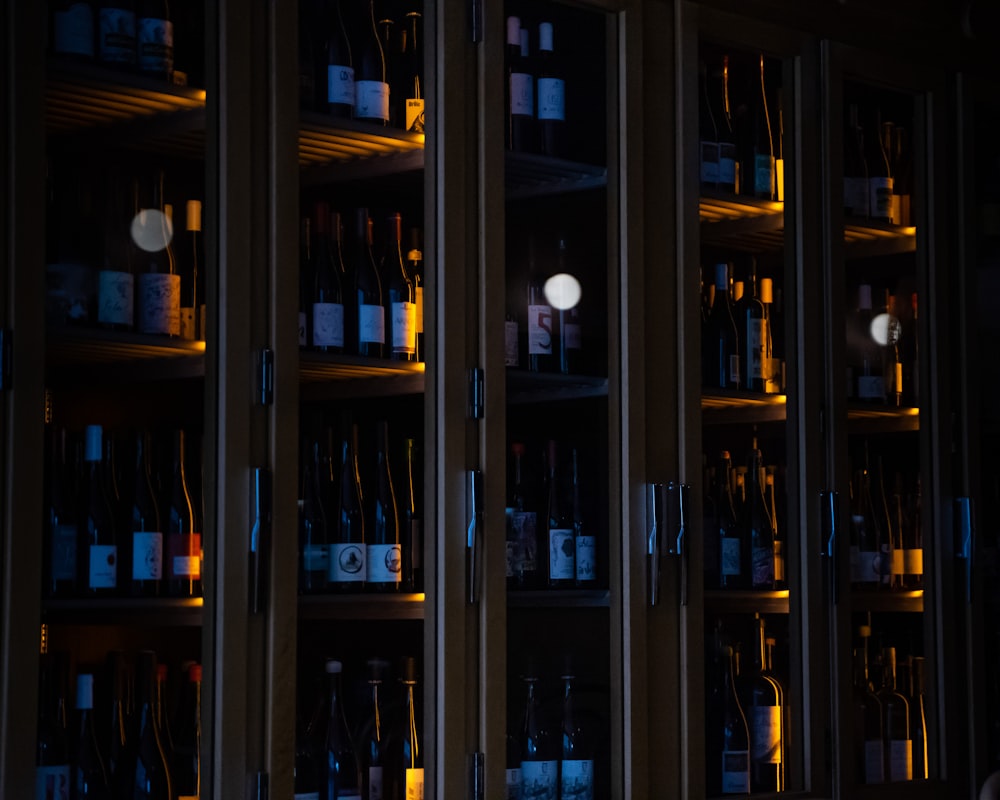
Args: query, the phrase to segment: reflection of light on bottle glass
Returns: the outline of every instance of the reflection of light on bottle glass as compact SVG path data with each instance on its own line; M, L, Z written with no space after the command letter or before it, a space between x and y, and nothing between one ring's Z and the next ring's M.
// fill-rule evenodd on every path
M894 345L899 341L901 326L899 320L890 314L886 313L882 313L875 316L870 323L870 334L873 340L880 346Z
M138 247L147 252L159 252L166 248L172 239L173 233L172 221L162 212L156 209L144 209L139 211L133 219L131 225L131 235L133 240Z
M582 293L580 282L572 275L565 273L557 273L546 280L543 288L544 294L550 305L559 310L567 310L573 308L579 303Z

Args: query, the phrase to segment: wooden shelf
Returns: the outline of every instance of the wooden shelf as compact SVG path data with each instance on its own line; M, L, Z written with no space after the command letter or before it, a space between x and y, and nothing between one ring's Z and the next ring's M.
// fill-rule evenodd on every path
M384 396L397 396L423 393L425 384L425 364L421 362L402 362L385 359L375 359L346 355L331 355L308 351L300 351L299 368L302 399L308 401Z
M204 376L205 341L183 340L162 336L99 329L68 328L48 329L46 344L46 365L50 380L54 385L71 384L80 380L102 380L115 383L152 381Z
M53 598L43 602L43 622L54 624L92 625L185 626L201 626L203 613L203 598L143 598L109 597L105 598Z
M920 425L919 409L910 407L900 408L886 406L851 403L848 407L849 432L853 434L886 433L911 432L919 430Z
M706 612L741 614L749 614L756 612L775 614L789 614L789 590L713 590L705 590L704 596Z
M551 589L549 590L512 590L507 593L507 603L509 607L522 608L610 608L610 594L609 590L571 589Z
M604 187L607 183L607 167L531 154L507 152L505 160L505 173L506 195L508 200L529 198Z
M705 392L700 399L705 424L745 423L782 421L786 420L786 396L777 394L770 395L743 391L721 391Z
M893 613L922 613L924 609L924 595L923 590L897 591L887 589L882 591L850 591L850 602L853 611L860 612Z
M425 612L425 595L420 593L380 594L363 592L355 594L331 595L308 595L300 596L298 602L299 620L423 620Z
M608 381L606 377L579 375L566 375L558 373L536 373L523 370L508 368L506 374L507 404L521 404L567 400L607 396L608 392Z

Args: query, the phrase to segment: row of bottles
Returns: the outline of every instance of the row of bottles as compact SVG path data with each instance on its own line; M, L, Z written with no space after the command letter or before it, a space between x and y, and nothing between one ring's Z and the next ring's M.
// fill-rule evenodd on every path
M332 658L325 661L325 685L306 714L300 714L296 736L294 787L296 800L423 800L424 788L421 720L416 701L419 694L416 658L404 657L400 663L397 681L391 680L391 664L386 658L367 659L359 695L345 691L344 662Z
M706 784L708 797L735 794L745 795L750 792L777 792L785 790L786 736L789 714L784 683L774 670L773 652L777 640L766 636L766 620L758 613L753 617L752 638L745 642L751 661L741 658L744 648L733 637L734 632L725 628L721 620L717 621L710 642L710 670L706 700Z
M402 215L392 212L385 220L381 256L376 258L374 221L365 207L355 210L351 244L345 247L343 217L324 201L317 201L311 216L302 220L300 283L299 344L321 352L344 353L403 361L420 361L424 356L423 293L423 262L420 228L411 227L404 241Z
M201 796L201 665L185 661L175 699L170 696L168 664L158 662L156 652L145 650L130 656L121 651L110 652L104 669L76 672L74 709L69 708L69 671L66 653L41 654L36 765L35 800L188 800Z
M743 273L744 280L736 280L734 264L724 262L714 266L714 280L702 291L702 386L710 390L739 389L768 394L783 393L785 386L780 288L776 290L772 277L758 277L756 258L750 257Z
M341 119L356 119L380 125L387 125L415 133L424 133L425 103L423 84L423 47L422 14L417 0L394 17L389 3L366 0L300 0L300 105L305 110L322 112Z
M911 200L913 185L913 165L907 128L884 116L879 106L860 108L858 103L852 101L847 108L844 136L844 212L847 216L906 226L914 225Z
M703 190L739 194L774 201L783 201L783 112L780 79L780 65L772 63L761 54L752 58L723 54L703 57L700 69L699 114L700 181Z
M784 489L778 466L764 464L762 453L754 438L744 465L734 466L730 450L721 450L715 465L706 465L706 494L703 505L705 517L705 570L707 587L731 590L736 589L771 590L786 588L787 582L784 523L786 519Z
M304 437L301 455L299 517L299 592L304 593L422 590L422 524L420 510L423 489L417 441L410 436L395 442L390 436L387 420L375 424L374 461L359 454L359 426L344 424L337 440L331 427L326 430L326 438Z
M153 433L147 430L106 435L101 425L87 425L82 437L64 430L51 430L46 499L46 593L51 596L90 597L115 595L192 597L201 595L202 548L200 522L205 518L201 502L201 460L189 453L184 429ZM193 465L197 481L188 479Z
M872 663L869 659L869 639L873 636L870 623L858 626L853 668L853 722L856 780L860 783L870 784L927 779L929 774L927 724L925 709L926 672L924 656L899 657L895 647L881 647Z
M47 316L51 325L95 325L103 328L190 339L205 339L205 284L202 232L202 202L198 199L185 200L183 234L172 203L167 201L166 170L160 167L147 176L127 175L120 169L112 169L94 184L83 174L62 176L63 183L53 184L49 204L50 239L47 269Z
M520 441L511 443L509 462L508 500L506 510L506 574L508 589L561 588L593 588L597 586L598 540L593 523L584 512L579 449L549 439L544 454L544 475L533 474L526 458L526 445Z
M509 16L506 21L506 51L505 62L506 84L505 142L508 149L516 152L537 153L548 156L563 157L565 153L566 97L565 81L554 47L554 31L552 21L543 21L537 24L537 46L533 52L531 42L532 30L522 24L521 17Z
M134 71L182 85L187 82L187 74L174 69L175 39L174 22L168 0L51 0L49 9L51 29L50 49L56 55L73 59L94 62L119 70Z
M908 281L898 281L893 289L864 282L857 285L853 315L847 315L846 348L848 373L847 378L848 398L862 402L901 407L916 407L919 401L918 295Z
M914 590L923 588L923 535L921 505L921 483L919 474L909 475L897 470L890 476L881 455L870 455L866 443L862 463L855 469L851 486L850 548L850 582L855 589Z

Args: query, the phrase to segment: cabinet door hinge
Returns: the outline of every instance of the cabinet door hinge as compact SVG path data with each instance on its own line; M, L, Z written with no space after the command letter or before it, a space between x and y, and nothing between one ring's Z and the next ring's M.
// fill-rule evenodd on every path
M0 330L0 391L10 391L12 388L12 343L13 331L7 328L4 328Z
M254 519L250 534L249 549L249 603L250 613L254 615L262 613L267 604L266 591L266 581L267 569L266 558L269 548L273 503L271 473L267 468L255 467L253 471L253 483Z
M485 755L481 752L474 752L468 755L468 796L469 800L484 800L485 794Z
M262 771L258 771L256 778L256 800L268 800L269 796L269 773Z
M483 419L485 410L484 407L484 369L476 367L469 370L469 383L468 414L471 419Z
M483 37L483 5L482 0L470 0L470 7L471 39L473 43L479 43Z
M261 406L267 406L273 404L274 360L274 353L272 349L265 347L258 350L257 361L257 392L256 403Z

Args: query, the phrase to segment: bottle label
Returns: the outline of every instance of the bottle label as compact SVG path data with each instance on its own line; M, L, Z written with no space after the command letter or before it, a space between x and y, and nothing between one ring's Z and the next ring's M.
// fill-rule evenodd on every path
M762 318L748 318L747 323L747 339L748 353L747 376L749 380L758 380L763 381L766 377L764 362L767 338L766 321Z
M891 177L870 177L869 182L869 200L871 217L878 219L891 220L892 208L893 181Z
M549 529L549 578L553 580L573 580L575 576L575 558L574 533L572 529Z
M368 769L368 800L383 800L383 766L370 766Z
M89 552L89 576L88 587L94 589L116 588L117 547L113 545L90 545Z
M356 82L356 108L355 113L357 117L365 119L379 119L387 122L389 116L389 85L382 81L360 80Z
M782 710L781 706L754 706L751 710L751 756L754 762L760 763L781 764L781 736Z
M139 332L146 333L180 336L180 293L181 283L179 274L144 273L139 276L138 284L139 316Z
M565 87L563 79L553 78L539 78L537 82L538 86L538 120L552 120L565 121Z
M414 354L416 350L416 304L406 301L391 303L392 327L392 340L393 353L406 354Z
M328 76L328 86L327 99L329 104L341 104L354 106L356 97L355 84L355 74L352 67L340 65L329 65L327 70Z
M587 535L580 535L575 538L575 562L576 578L578 582L592 581L596 580L596 537Z
M527 512L513 511L510 517L510 525L509 540L514 543L513 548L515 557L514 568L514 575L522 575L528 573L534 573L537 569L537 517L535 512Z
M197 331L195 322L196 314L194 307L181 307L180 312L180 338L190 341L197 339Z
M530 355L551 355L553 351L552 308L548 305L528 305L528 350Z
M513 72L510 76L510 112L512 116L534 117L533 79L530 74Z
M785 579L785 562L782 550L782 543L775 539L774 546L774 576L775 582L783 582Z
M882 741L878 740L868 740L864 742L865 780L865 784L876 784L884 782L884 753Z
M750 792L749 767L749 751L727 751L722 752L722 790L723 794L738 793L744 794Z
M578 350L582 349L582 331L580 323L568 322L562 328L564 346L568 350Z
M415 292L416 318L416 333L420 334L424 333L424 289L422 285L415 285Z
M355 543L329 544L328 571L328 580L335 583L356 582L364 582L367 576L366 563L366 550L363 544Z
M737 537L731 536L726 536L721 539L720 558L720 568L722 576L739 576L741 573L741 550L740 541Z
M883 400L885 396L883 376L861 375L857 378L858 388L857 396L861 399L866 400Z
M734 144L727 142L721 142L719 145L719 176L718 180L720 187L734 190L736 182L736 149Z
M513 320L507 320L505 323L505 366L515 367L519 367L519 327L517 322Z
M560 784L560 800L593 800L593 760L562 760L560 766L561 779Z
M752 557L752 581L754 588L767 587L773 585L773 551L770 547L754 546L751 551Z
M76 525L56 524L52 531L51 572L51 577L53 581L75 580L77 576L77 529Z
M706 185L714 187L719 182L720 166L719 158L720 152L718 143L710 141L700 141L701 158L701 182Z
M385 344L385 326L384 311L382 305L361 304L359 308L358 318L359 322L359 342Z
M534 800L558 800L558 761L521 761L521 784L522 798Z
M774 197L774 158L768 153L758 153L754 155L754 193L759 196Z
M844 200L845 212L857 217L867 217L869 208L868 201L868 188L866 179L862 177L844 177Z
M425 115L425 101L421 98L407 98L405 109L405 130L409 132L420 133L424 133Z
M59 765L57 766L40 766L35 769L35 800L70 800L70 765Z
M317 347L329 346L344 347L344 306L339 303L313 303L313 345Z
M741 380L740 359L738 354L732 354L729 358L729 382L736 385L739 385Z
M889 774L888 778L891 782L912 780L912 739L904 740L890 740L888 751Z
M891 574L894 580L901 578L904 573L904 551L899 548L894 548L891 553Z
M121 8L101 8L99 14L99 57L102 62L114 64L134 64L136 57L136 41L135 16L132 11Z
M135 531L133 535L133 545L132 576L133 580L158 580L162 578L163 551L162 546L163 534L158 532Z
M54 12L54 48L57 53L80 55L92 58L94 54L94 24L93 13L90 3L78 2L70 5L66 10Z
M167 577L195 580L201 579L201 539L200 534L193 533L189 534L172 534L167 536L167 561L169 573Z
M910 575L922 576L923 572L923 552L921 548L907 549L903 550L904 558L904 573Z
M399 544L390 544L386 545L370 544L367 548L367 579L369 583L399 583L402 577L401 572L401 549Z
M506 783L506 800L521 800L521 768L508 768L505 773Z
M305 572L318 572L326 576L329 570L328 560L329 554L329 549L326 545L316 544L311 544L303 547L302 555L303 561L303 568Z
M405 771L405 796L406 800L424 800L424 770L421 768L407 768Z
M304 347L308 345L307 336L307 314L303 311L298 312L298 343L300 347Z
M133 304L134 282L133 275L129 273L107 270L103 270L98 273L98 322L110 325L133 326Z
M169 20L150 18L141 18L139 22L137 41L138 53L138 65L142 71L167 74L172 71L174 59L173 48L173 23Z

